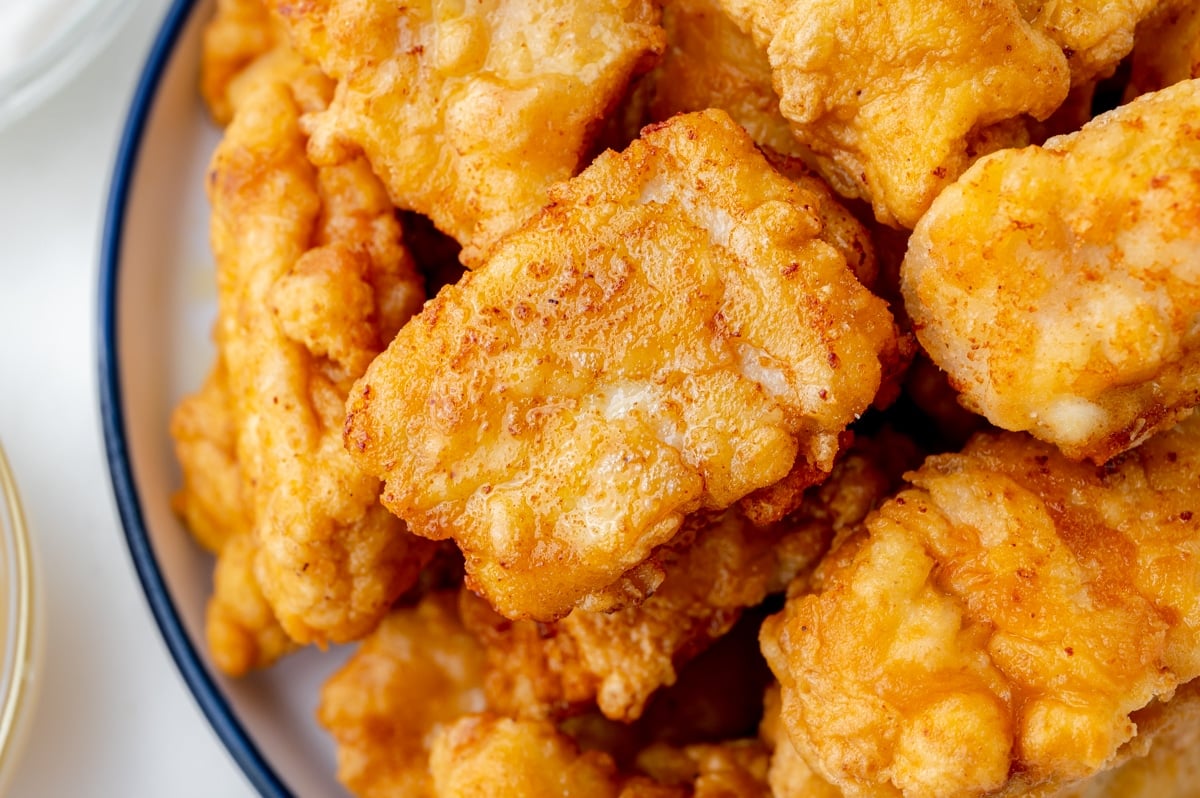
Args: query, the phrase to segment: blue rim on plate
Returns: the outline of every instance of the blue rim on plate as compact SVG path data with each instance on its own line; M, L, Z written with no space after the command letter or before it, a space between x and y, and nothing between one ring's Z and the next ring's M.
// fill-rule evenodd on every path
M267 798L291 798L291 793L254 744L199 656L168 593L145 524L140 497L129 459L117 348L118 289L124 221L146 123L155 103L160 81L181 33L196 5L196 0L173 0L149 53L130 106L112 174L102 234L98 288L98 356L100 407L106 454L113 491L130 553L144 592L161 633L178 668L207 719L254 787Z

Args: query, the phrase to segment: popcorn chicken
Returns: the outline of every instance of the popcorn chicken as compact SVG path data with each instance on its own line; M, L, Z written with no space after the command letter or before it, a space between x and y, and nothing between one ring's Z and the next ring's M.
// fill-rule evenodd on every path
M1139 733L1133 715L1200 675L1200 564L1192 552L1200 542L1200 422L1193 420L1151 439L1106 470L1070 461L1050 446L1014 433L980 434L959 454L933 456L909 478L913 486L892 498L822 564L814 580L815 592L791 598L783 612L763 622L762 648L782 686L783 721L793 743L818 775L852 795L956 796L1021 794L1023 790L1062 788L1120 763L1122 749Z
M555 624L505 620L479 599L467 596L463 621L483 640L488 656L487 689L491 708L514 716L558 718L594 701L608 718L629 722L641 717L648 701L659 689L674 684L680 669L733 627L743 613L784 588L816 563L836 534L859 523L899 481L900 473L916 460L915 448L894 436L881 436L879 440L859 442L836 466L826 483L809 489L800 508L783 521L757 529L742 512L730 510L713 518L702 515L689 520L684 540L657 555L665 576L660 586L643 603L607 613L577 609ZM882 456L884 447L890 447L889 457Z
M537 0L491 0L466 4L427 0L402 5L381 0L315 0L304 4L270 0L267 4L283 18L294 46L339 82L337 96L329 110L312 118L312 151L317 162L328 165L361 150L381 177L396 205L429 215L438 227L464 245L463 262L476 263L495 240L537 212L546 202L549 185L574 175L603 116L616 105L631 76L648 68L664 44L656 6L648 0L590 2Z
M288 84L299 107L305 112L321 110L327 107L333 93L333 81L290 47L281 21L269 12L263 0L218 0L216 12L205 26L202 40L200 74L200 91L215 122L223 126L228 124L241 100L263 84L284 83Z
M1200 113L1200 81L1186 81L1097 118L1076 134L1051 139L1044 147L998 153L978 163L939 198L914 232L902 270L904 297L919 340L932 359L948 373L965 406L1007 430L1025 430L1060 447L1067 455L1101 463L1178 421L1200 400L1200 347L1194 321L1200 310L1200 146L1194 123Z
M677 114L716 108L726 111L734 121L741 125L760 146L782 154L802 159L811 158L811 153L794 137L789 123L779 111L779 97L773 88L771 68L767 57L722 9L719 0L669 0L664 4L663 19L668 45L659 63L642 81L648 84L647 113L651 122L664 121Z
M498 795L523 796L527 798L617 798L620 793L620 777L611 759L600 752L581 752L548 721L519 721L492 715L478 715L463 718L439 732L433 741L430 763L436 798L485 798Z
M379 481L358 471L340 444L345 398L351 382L422 297L418 279L400 243L399 228L381 187L361 160L318 171L306 159L298 109L286 85L267 82L243 102L213 158L209 186L212 205L212 240L218 266L218 343L226 370L232 415L237 426L236 458L247 486L257 554L253 573L282 627L298 643L344 641L368 633L396 597L415 580L429 546L416 540L378 503Z
M887 307L857 283L840 253L823 240L817 198L772 171L746 134L721 111L677 117L647 134L622 154L605 153L579 177L554 189L552 206L494 249L486 265L442 292L401 332L355 387L348 405L346 442L357 464L386 481L383 501L423 537L455 539L465 555L468 583L507 617L553 620L612 586L677 535L685 515L698 510L720 510L806 465L816 480L831 470L843 428L870 404L899 345ZM613 607L607 596L590 608Z
M801 5L775 0L723 0L723 6L768 56L782 111L798 140L812 150L823 177L843 195L868 200L880 222L912 228L938 193L982 154L1028 142L1024 117L1046 118L1064 101L1071 83L1070 69L1060 47L1025 19L1013 1L964 4L955 0L887 0L866 13L855 0L819 0Z
M484 654L472 635L463 628L457 616L455 592L428 593L416 607L394 610L360 646L354 655L323 687L318 717L338 743L339 780L359 798L390 798L394 796L435 796L429 748L437 732L462 717L485 709L482 686Z
M1157 91L1185 80L1200 78L1200 6L1188 0L1174 0L1163 5L1158 12L1139 26L1131 61L1130 83L1127 88L1128 100L1148 92Z

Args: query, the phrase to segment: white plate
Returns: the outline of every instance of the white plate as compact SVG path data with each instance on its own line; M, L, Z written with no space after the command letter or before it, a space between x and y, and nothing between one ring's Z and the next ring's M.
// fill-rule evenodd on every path
M131 108L114 169L102 244L99 293L100 404L110 473L129 548L148 601L175 662L211 724L255 787L265 796L344 796L336 781L333 743L314 720L320 684L344 660L345 652L301 651L267 671L234 681L223 677L212 664L204 645L204 607L211 590L212 558L194 543L170 508L170 496L181 481L167 429L170 412L183 395L197 389L213 358L210 330L215 317L215 275L207 238L208 212L203 175L220 133L207 116L197 91L201 29L212 12L213 0L175 0L147 62Z

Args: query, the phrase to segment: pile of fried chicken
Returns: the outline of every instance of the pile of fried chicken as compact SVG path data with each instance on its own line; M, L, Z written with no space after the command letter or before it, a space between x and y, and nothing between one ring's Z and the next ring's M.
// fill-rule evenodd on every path
M219 0L204 33L201 92L223 135L207 173L218 306L210 375L171 418L183 480L174 508L216 562L206 630L212 663L232 677L269 666L303 646L358 646L322 691L318 719L338 744L339 778L355 796L767 797L1194 796L1200 793L1200 438L1200 124L1200 4L1192 0L806 0L303 0Z

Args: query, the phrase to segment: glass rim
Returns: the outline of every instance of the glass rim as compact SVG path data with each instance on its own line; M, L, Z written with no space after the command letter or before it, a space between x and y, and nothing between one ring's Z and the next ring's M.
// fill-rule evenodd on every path
M35 583L32 546L15 479L2 446L0 447L0 531L4 532L3 544L5 551L4 575L10 577L4 621L9 627L2 636L12 647L3 655L3 670L0 674L0 768L5 776L10 775L14 758L22 743L20 732L32 701L36 622L34 617Z

